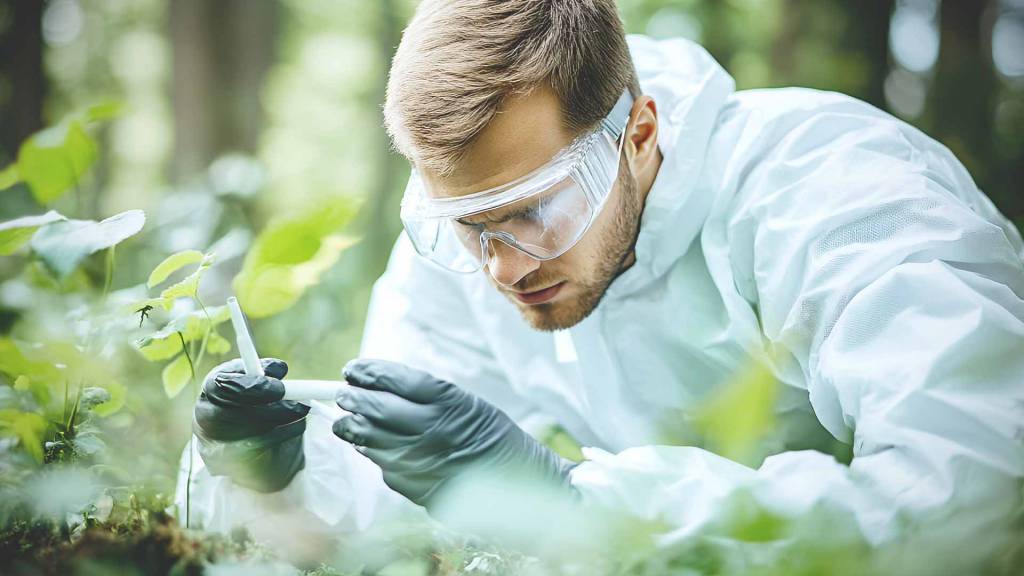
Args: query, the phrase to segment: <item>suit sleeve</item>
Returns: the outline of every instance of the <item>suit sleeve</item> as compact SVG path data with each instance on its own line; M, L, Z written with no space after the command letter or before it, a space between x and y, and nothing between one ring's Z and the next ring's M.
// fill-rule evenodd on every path
M845 118L818 117L823 126L801 126L763 162L747 172L729 208L717 213L724 220L733 276L730 280L742 292L748 286L766 341L787 353L801 372L819 422L836 438L852 446L853 460L848 466L814 450L770 456L756 471L697 448L645 446L616 455L592 452L573 479L590 501L664 523L671 527L664 543L707 539L730 549L733 558L756 553L760 543L744 542L741 534L728 528L752 506L785 523L788 536L799 534L799 521L818 517L818 528L809 535L822 543L843 533L852 540L900 551L914 562L930 562L941 573L967 573L1008 544L1013 524L1021 520L1022 478L1024 478L1024 273L1020 237L975 188L951 154L936 145L923 149L906 145L906 135L895 127L870 122L864 129L840 130ZM901 552L886 557L897 563Z

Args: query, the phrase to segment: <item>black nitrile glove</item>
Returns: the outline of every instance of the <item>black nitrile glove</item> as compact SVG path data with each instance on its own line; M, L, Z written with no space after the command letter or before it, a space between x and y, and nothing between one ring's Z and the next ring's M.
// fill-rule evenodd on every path
M239 485L261 492L273 492L283 489L304 465L302 437L306 426L305 417L310 407L291 401L283 401L284 387L280 380L287 372L286 362L270 358L261 360L266 376L246 375L240 358L216 366L205 378L202 392L194 410L193 430L198 440L198 450L210 472L215 475L226 475Z
M342 374L352 387L339 393L336 404L354 414L340 419L334 425L335 434L353 445L381 468L387 485L416 503L429 507L433 498L447 481L467 471L478 470L500 474L513 474L552 485L568 485L568 473L575 464L560 457L517 426L505 413L483 400L427 373L393 362L359 359L348 363Z

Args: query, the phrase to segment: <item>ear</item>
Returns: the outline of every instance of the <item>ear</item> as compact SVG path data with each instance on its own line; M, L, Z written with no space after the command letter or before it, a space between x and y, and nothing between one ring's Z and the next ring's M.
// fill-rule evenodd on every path
M630 115L630 120L626 128L626 139L624 146L627 156L630 160L633 174L645 173L658 163L658 150L657 143L658 129L656 104L650 96L643 95L634 102Z

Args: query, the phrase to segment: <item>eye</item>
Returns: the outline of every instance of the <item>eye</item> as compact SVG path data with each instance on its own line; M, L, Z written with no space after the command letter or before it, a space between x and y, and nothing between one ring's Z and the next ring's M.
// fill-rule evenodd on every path
M536 220L537 216L539 215L539 211L535 205L528 208L523 208L501 220L505 222L511 221L512 222L528 222Z
M526 221L531 222L541 221L542 217L542 210L547 201L540 201L522 214L521 218Z
M464 221L464 220L460 218L454 220L454 223L460 226L473 229L481 229L485 226L481 223L476 223Z

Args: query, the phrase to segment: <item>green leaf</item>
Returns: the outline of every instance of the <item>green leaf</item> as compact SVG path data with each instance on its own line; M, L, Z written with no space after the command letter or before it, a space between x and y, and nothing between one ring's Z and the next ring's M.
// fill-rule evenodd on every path
M317 204L297 215L273 220L256 239L246 260L246 264L259 265L294 265L309 261L317 255L320 250L323 238L337 233L350 222L356 211L357 204L353 200L342 198Z
M113 414L117 412L124 406L126 399L126 390L123 384L116 381L107 381L102 383L102 387L109 393L109 398L107 401L97 405L92 408L92 412L101 417L105 417Z
M207 346L206 351L213 355L220 355L225 354L231 350L231 343L217 332L216 331L212 331L207 342Z
M131 314L141 314L140 310L141 310L147 307L156 308L162 308L166 311L168 311L172 308L173 302L161 297L157 297L153 298L148 298L144 300L133 303L124 307L123 310Z
M96 406L110 401L110 394L105 388L93 386L87 386L81 392L81 396L79 406L82 411L91 410Z
M188 276L177 283L172 285L161 292L161 297L172 302L175 298L184 297L195 298L197 294L200 280L205 273L212 265L214 258L214 254L206 254L195 271Z
M37 402L43 405L47 404L51 398L50 386L64 380L61 371L49 362L36 360L26 355L14 341L8 338L0 338L0 372L6 375L13 380L18 388L30 390Z
M351 200L343 198L316 205L297 215L276 219L258 236L246 258L242 269L233 284L242 308L252 317L266 317L282 311L293 305L309 287L318 283L321 275L334 264L345 249L355 244L355 240L337 234L348 223L356 211L356 204Z
M198 311L198 314L205 320L207 315L209 316L209 320L214 327L230 320L230 311L226 305L221 306L211 306L206 308L206 314L203 314L202 310Z
M168 398L175 398L190 382L192 377L191 366L189 361L185 354L181 354L163 368L161 373L164 390Z
M64 216L52 210L44 214L28 216L0 223L0 255L7 255L11 254L27 242L40 227L58 221L65 220Z
M114 377L109 359L94 352L88 352L85 347L70 341L45 341L26 350L26 354L33 359L51 363L59 372L60 376L58 380L62 390L64 382L79 383L95 383L100 384L112 381Z
M203 253L197 250L187 250L172 254L155 267L149 276L146 287L151 288L164 281L172 274L183 267L193 263L200 262L204 257Z
M85 350L72 342L52 341L31 345L15 342L8 338L0 338L0 371L15 382L16 387L29 390L38 404L48 410L62 410L61 404L68 382L73 385L102 386L111 395L109 400L96 406L94 410L97 414L114 413L124 402L124 388L117 382L108 358Z
M78 183L80 179L97 159L97 147L94 139L85 132L81 122L74 120L69 120L43 130L31 136L21 145L18 155L18 174L29 185L36 200L41 204L47 204L55 200Z
M234 287L241 305L247 314L256 318L269 316L280 312L294 305L306 290L319 282L319 277L336 262L344 250L355 244L356 240L340 236L330 236L322 240L318 252L308 261L294 265L262 265L244 269L235 279Z
M775 404L778 392L778 382L767 362L752 358L749 364L738 372L736 376L708 400L698 412L695 422L696 426L706 437L709 448L726 457L743 463L753 456L758 442L775 428Z
M43 446L42 441L47 425L46 420L39 414L32 412L24 412L12 409L0 410L0 431L6 435L17 437L23 447L37 462L42 463L43 459Z
M165 360L172 357L181 352L182 348L181 342L176 333L172 333L173 338L162 334L163 330L149 337L141 339L137 344L140 353L149 361L158 361Z
M137 344L139 350L145 358L151 361L165 360L172 357L181 351L181 339L178 335L179 331L187 343L201 339L212 320L212 325L216 326L229 320L230 314L227 306L219 306L206 308L210 316L209 322L201 310L193 311L175 318L158 331L147 337L140 340Z
M12 163L0 172L0 191L11 187L21 180L16 163Z
M129 210L98 222L89 220L66 220L50 224L39 230L32 239L31 244L32 248L49 269L62 279L68 276L85 257L97 251L108 248L138 233L145 224L145 214L140 210Z
M93 105L87 108L82 115L87 122L97 122L109 120L117 117L121 115L124 109L124 103L117 101L109 101Z
M765 508L750 491L749 488L739 488L724 501L719 504L719 529L731 539L746 542L771 542L785 538L791 527L789 520Z
M539 440L545 445L564 458L573 462L582 462L584 459L580 443L562 427L558 425L553 425L546 430L540 435Z
M94 455L98 453L106 448L106 444L99 436L96 432L79 433L75 436L72 442L77 453L89 456Z

